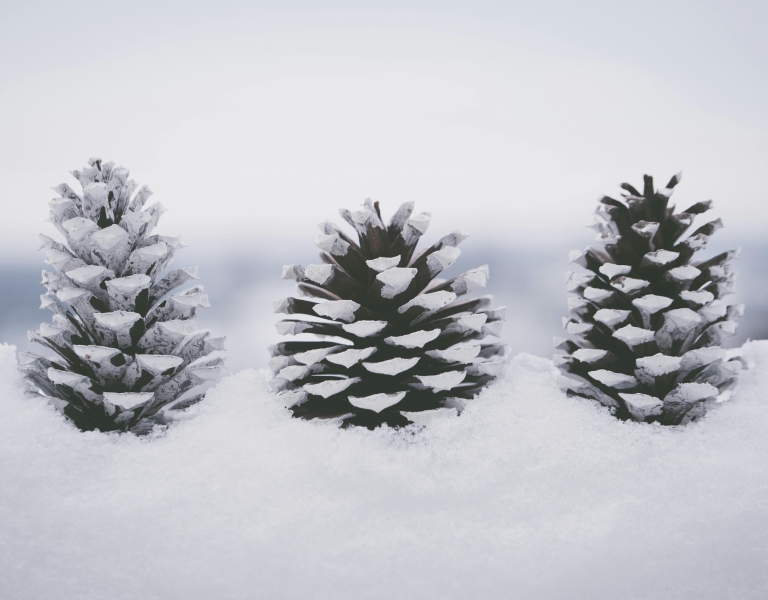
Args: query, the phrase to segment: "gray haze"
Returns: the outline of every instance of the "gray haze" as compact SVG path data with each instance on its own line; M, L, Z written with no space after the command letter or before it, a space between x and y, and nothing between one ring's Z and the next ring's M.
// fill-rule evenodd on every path
M765 26L768 7L764 2L409 2L42 2L10 0L0 7L0 182L4 218L0 224L0 247L31 256L53 187L95 154L128 166L139 180L150 184L169 211L163 221L166 231L182 233L189 242L213 241L224 254L253 237L303 238L314 233L314 225L343 205L354 205L369 196L393 206L410 199L434 213L435 229L452 229L457 221L475 236L547 238L587 223L596 197L626 180L638 182L645 171L664 179L681 169L686 177L677 195L683 204L713 197L727 226L744 234L763 235L768 224L763 171L768 154Z
M50 316L36 310L42 255L36 252L38 232L55 233L45 220L51 189L94 154L124 164L168 209L157 232L182 235L191 247L178 255L177 265L197 264L214 306L201 321L230 335L231 367L264 364L264 344L272 339L270 301L293 288L278 279L282 263L314 262L315 224L369 197L381 200L386 215L408 199L434 215L427 242L461 225L470 235L456 270L489 262L492 274L489 291L511 308L506 337L514 349L548 355L566 305L562 279L568 250L589 244L588 224L598 195L615 192L620 181L639 182L646 171L663 181L681 168L686 175L674 198L683 206L711 197L726 226L710 251L742 245L740 295L749 304L740 339L767 336L766 277L768 213L764 172L768 155L766 2L390 2L382 3L306 2L5 2L0 7L0 199L0 340L23 344L23 332Z

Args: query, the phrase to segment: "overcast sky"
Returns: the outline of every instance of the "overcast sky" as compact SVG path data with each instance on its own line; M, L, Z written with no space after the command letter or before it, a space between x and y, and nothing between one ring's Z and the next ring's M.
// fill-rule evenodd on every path
M124 164L140 183L148 183L168 210L159 232L182 235L189 242L217 243L223 250L258 238L316 236L314 224L370 197L380 200L387 216L403 201L416 200L418 209L432 211L435 235L460 226L476 236L527 238L562 235L589 223L597 195L616 192L620 181L641 182L643 173L654 173L662 183L680 169L685 177L676 197L682 206L711 197L730 230L754 237L768 232L768 160L767 2L648 2L324 2L66 2L5 0L0 7L0 248L31 252L44 225L51 189L94 154Z

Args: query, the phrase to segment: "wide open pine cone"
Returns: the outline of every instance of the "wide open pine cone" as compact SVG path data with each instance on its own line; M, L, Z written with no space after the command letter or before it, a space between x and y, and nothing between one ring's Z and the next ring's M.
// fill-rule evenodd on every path
M367 200L362 211L341 210L342 217L359 233L357 243L332 223L321 224L322 235L317 240L323 264L307 266L290 265L284 268L284 278L295 279L301 292L311 298L289 298L276 302L276 311L296 316L276 324L281 334L302 335L305 339L280 343L273 348L271 366L275 374L271 384L298 418L340 418L342 426L357 425L373 428L380 425L403 426L411 422L403 413L461 405L461 401L472 397L495 377L502 363L503 345L496 340L482 341L500 334L504 309L489 309L492 298L458 299L485 284L489 273L486 265L445 281L434 277L456 261L460 253L456 246L467 236L458 231L446 236L413 259L417 243L429 224L429 214L411 215L414 203L404 203L385 227L377 204Z
M685 236L696 216L710 209L711 201L697 203L681 213L675 213L668 200L681 177L677 174L663 190L655 191L652 178L646 175L643 193L624 183L624 202L603 196L596 212L597 245L572 254L571 261L586 270L568 274L569 315L564 324L571 340L555 340L558 348L568 353L555 359L566 376L560 380L569 393L599 400L621 418L672 425L683 424L703 414L709 403L724 399L735 384L742 362L730 358L719 343L736 332L736 318L743 314L743 305L729 305L726 299L734 290L736 277L729 264L739 251L729 251L702 262L693 261L695 253L705 247L711 235L723 225L718 218Z

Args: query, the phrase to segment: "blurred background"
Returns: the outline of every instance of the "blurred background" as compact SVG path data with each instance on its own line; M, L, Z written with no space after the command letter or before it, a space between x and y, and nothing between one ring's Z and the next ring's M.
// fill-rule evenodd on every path
M510 310L504 336L513 349L548 356L565 310L564 274L569 249L585 247L594 238L587 226L599 195L616 194L622 181L640 185L644 173L654 174L661 185L681 169L685 175L673 198L680 208L711 197L726 227L716 235L706 255L741 245L739 299L748 305L736 343L768 336L768 214L765 169L768 152L767 3L756 1L574 2L288 2L66 2L5 0L0 10L0 341L27 347L26 333L51 315L38 309L44 253L37 251L37 233L56 234L45 220L53 188L94 155L124 165L168 208L156 232L182 236L190 246L177 254L176 266L197 265L213 305L198 322L228 336L232 370L266 364L265 345L275 341L271 300L290 294L294 286L279 279L283 263L316 263L316 222L338 219L338 207L356 208L367 196L380 201L386 219L405 200L434 215L426 244L461 226L469 235L451 275L488 262L492 273L488 291Z

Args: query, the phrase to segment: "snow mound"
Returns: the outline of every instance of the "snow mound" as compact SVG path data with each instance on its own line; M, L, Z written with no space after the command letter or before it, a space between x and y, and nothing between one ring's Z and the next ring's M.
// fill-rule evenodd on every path
M557 387L551 361L521 354L511 362L501 380L472 402L460 417L450 410L423 416L427 426L401 432L336 429L329 423L294 420L267 392L266 373L247 370L224 380L177 425L155 439L78 432L47 404L23 395L12 346L0 346L0 574L4 599L184 599L535 598L766 598L768 590L768 341L747 344L744 354L756 366L744 375L733 400L683 431L617 421L592 402L566 398Z

